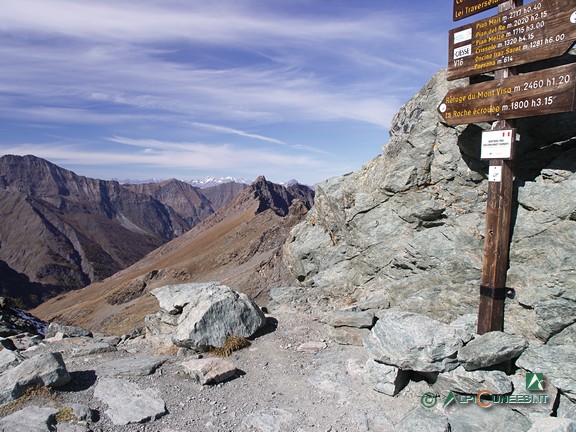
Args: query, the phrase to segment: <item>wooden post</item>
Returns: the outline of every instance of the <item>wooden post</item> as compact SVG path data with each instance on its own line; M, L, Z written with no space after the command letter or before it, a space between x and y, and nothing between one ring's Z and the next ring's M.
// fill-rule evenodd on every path
M496 159L490 161L490 167L501 167L501 181L489 181L488 193L485 236L479 308L477 334L484 334L491 331L502 331L504 323L504 304L506 296L506 276L508 268L513 188L513 154L511 160ZM523 4L523 0L509 0L499 6L499 13ZM498 121L493 124L492 130L499 130L510 129L514 127L513 121ZM512 74L511 69L503 69L495 72L495 79L506 78Z

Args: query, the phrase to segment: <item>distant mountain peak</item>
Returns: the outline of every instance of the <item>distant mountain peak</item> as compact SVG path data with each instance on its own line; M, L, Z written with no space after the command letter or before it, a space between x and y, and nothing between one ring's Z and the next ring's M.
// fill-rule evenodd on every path
M252 184L249 189L254 197L259 200L259 204L258 213L271 209L279 216L284 216L288 215L290 207L293 201L298 199L304 202L307 208L311 208L313 202L314 194L313 190L306 186L302 186L297 184L289 188L269 181L263 176L259 176Z

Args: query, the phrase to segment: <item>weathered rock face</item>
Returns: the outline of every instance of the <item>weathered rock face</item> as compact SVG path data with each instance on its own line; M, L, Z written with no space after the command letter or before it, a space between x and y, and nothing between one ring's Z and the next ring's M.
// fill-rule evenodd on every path
M4 337L16 335L24 332L39 335L44 335L47 325L46 323L17 307L11 299L4 297L0 297L0 337Z
M195 283L167 286L156 289L150 292L158 299L163 310L152 316L148 316L146 320L147 333L161 343L164 338L164 344L172 343L178 346L204 351L210 347L221 347L229 336L250 337L266 323L266 318L258 306L245 294L235 292L228 287L215 282L208 283Z
M406 370L426 372L442 372L451 370L457 367L456 355L463 342L457 330L450 326L421 315L395 310L390 310L385 312L364 341L364 345L377 361Z
M442 70L410 101L396 114L390 129L391 140L384 148L384 153L353 174L327 180L316 187L315 205L304 222L296 226L284 247L284 260L291 271L306 288L302 290L302 303L309 307L333 308L375 300L408 311L421 313L448 323L464 313L477 313L483 247L487 183L487 163L480 160L481 131L489 124L449 127L442 122L436 108L450 87L465 84L461 82L448 83ZM516 193L508 286L516 288L517 298L507 302L505 329L531 339L547 340L576 321L576 244L572 240L576 235L576 129L575 113L520 120L517 125L522 137L516 156Z

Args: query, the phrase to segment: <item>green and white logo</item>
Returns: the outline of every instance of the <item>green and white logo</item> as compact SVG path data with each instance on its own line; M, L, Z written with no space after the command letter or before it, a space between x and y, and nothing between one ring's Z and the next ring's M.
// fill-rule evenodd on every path
M445 399L444 401L443 408L447 406L453 402L455 401L455 396L453 392L451 390L448 395Z
M543 373L532 373L528 372L526 376L526 387L527 391L545 391L545 379Z

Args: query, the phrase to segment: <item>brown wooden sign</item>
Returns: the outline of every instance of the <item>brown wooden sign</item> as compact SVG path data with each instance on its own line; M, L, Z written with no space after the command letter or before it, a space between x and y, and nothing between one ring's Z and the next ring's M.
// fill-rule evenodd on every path
M456 21L476 14L495 7L500 4L508 0L454 0L453 16L453 20Z
M449 125L455 125L488 121L511 119L564 112L574 111L576 107L576 63L501 79L497 79L464 87L453 89L448 92L438 109L445 122Z
M451 30L449 36L449 58L447 78L449 80L471 76L500 69L507 68L563 55L570 49L576 40L576 5L574 0L539 0L524 6L520 6L479 21Z

